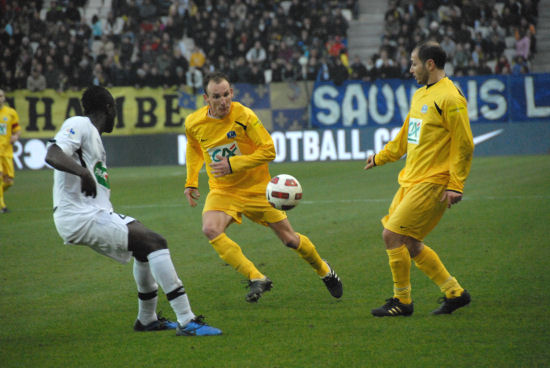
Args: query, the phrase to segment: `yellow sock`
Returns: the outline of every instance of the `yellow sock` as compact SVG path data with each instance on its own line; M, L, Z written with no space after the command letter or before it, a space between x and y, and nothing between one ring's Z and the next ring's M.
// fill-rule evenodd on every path
M459 285L456 279L452 277L443 264L435 251L426 245L425 244L423 250L414 258L416 266L426 274L436 285L440 287L441 291L445 293L446 297L451 298L460 295L464 289Z
M296 250L303 259L311 265L319 276L323 277L329 273L329 268L327 264L322 260L317 251L315 247L308 237L301 234L297 233L300 239L300 244Z
M2 186L0 188L0 209L6 207L4 200L4 188L5 184L6 183L2 182ZM1 176L0 178L1 180Z
M243 275L249 280L260 279L265 277L254 265L251 261L246 258L238 244L231 240L224 232L217 237L211 240L210 243L222 259Z
M394 249L386 250L389 259L389 263L392 274L394 285L394 298L398 298L402 303L407 304L412 303L411 293L410 274L411 260L409 252L405 245Z

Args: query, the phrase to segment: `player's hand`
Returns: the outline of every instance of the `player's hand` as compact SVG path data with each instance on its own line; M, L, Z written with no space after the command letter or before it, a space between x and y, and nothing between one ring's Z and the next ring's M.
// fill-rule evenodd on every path
M217 156L215 158L219 160L215 162L214 161L210 163L211 170L212 174L216 177L221 177L232 173L228 158L227 157Z
M450 190L446 190L443 194L442 199L441 197L441 202L446 202L447 204L447 208L451 208L451 206L461 201L463 194L455 191Z
M367 158L366 162L366 166L365 164L364 170L366 170L370 169L375 166L374 157L374 155L371 155Z
M81 180L81 192L86 196L91 196L95 198L97 194L97 191L96 182L91 173L86 169L85 169L80 176Z
M184 189L184 193L191 207L195 207L197 204L196 200L197 201L200 197L200 193L198 189L189 187Z

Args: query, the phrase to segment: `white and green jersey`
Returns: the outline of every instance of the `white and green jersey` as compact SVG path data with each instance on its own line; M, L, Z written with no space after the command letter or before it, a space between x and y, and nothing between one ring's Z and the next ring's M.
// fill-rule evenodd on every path
M81 178L75 175L55 169L53 191L53 206L59 208L70 207L74 210L80 209L83 213L95 209L104 209L112 212L112 205L110 201L110 187L106 161L106 154L100 134L88 117L76 116L66 120L55 137L51 142L56 144L69 156L79 164L87 168L96 180L97 188L97 197L86 196L81 191Z

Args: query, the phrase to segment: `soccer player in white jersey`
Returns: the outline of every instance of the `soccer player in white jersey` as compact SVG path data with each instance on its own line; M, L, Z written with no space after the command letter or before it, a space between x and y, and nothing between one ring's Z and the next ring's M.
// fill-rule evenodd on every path
M102 254L122 263L127 263L134 256L133 272L138 291L138 315L134 325L135 331L152 331L176 329L176 334L190 336L221 335L222 331L204 323L202 316L195 316L191 309L185 289L175 270L165 239L160 235L152 231L135 219L114 212L110 200L110 187L106 161L106 156L101 137L102 132L109 133L113 131L116 111L115 102L110 92L103 87L92 86L83 93L82 100L85 116L75 116L66 120L47 148L46 162L55 169L53 190L54 220L57 231L66 244L85 245ZM156 312L158 285L163 289L177 318L177 323L158 317Z

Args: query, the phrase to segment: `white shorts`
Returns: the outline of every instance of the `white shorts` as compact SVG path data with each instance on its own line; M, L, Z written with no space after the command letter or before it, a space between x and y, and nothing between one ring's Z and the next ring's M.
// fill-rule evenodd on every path
M54 222L59 234L66 244L85 245L99 253L109 257L121 263L129 263L133 253L128 251L128 229L127 224L136 220L132 217L126 216L105 210L92 208L88 212L84 212L71 208L57 208L54 212Z

